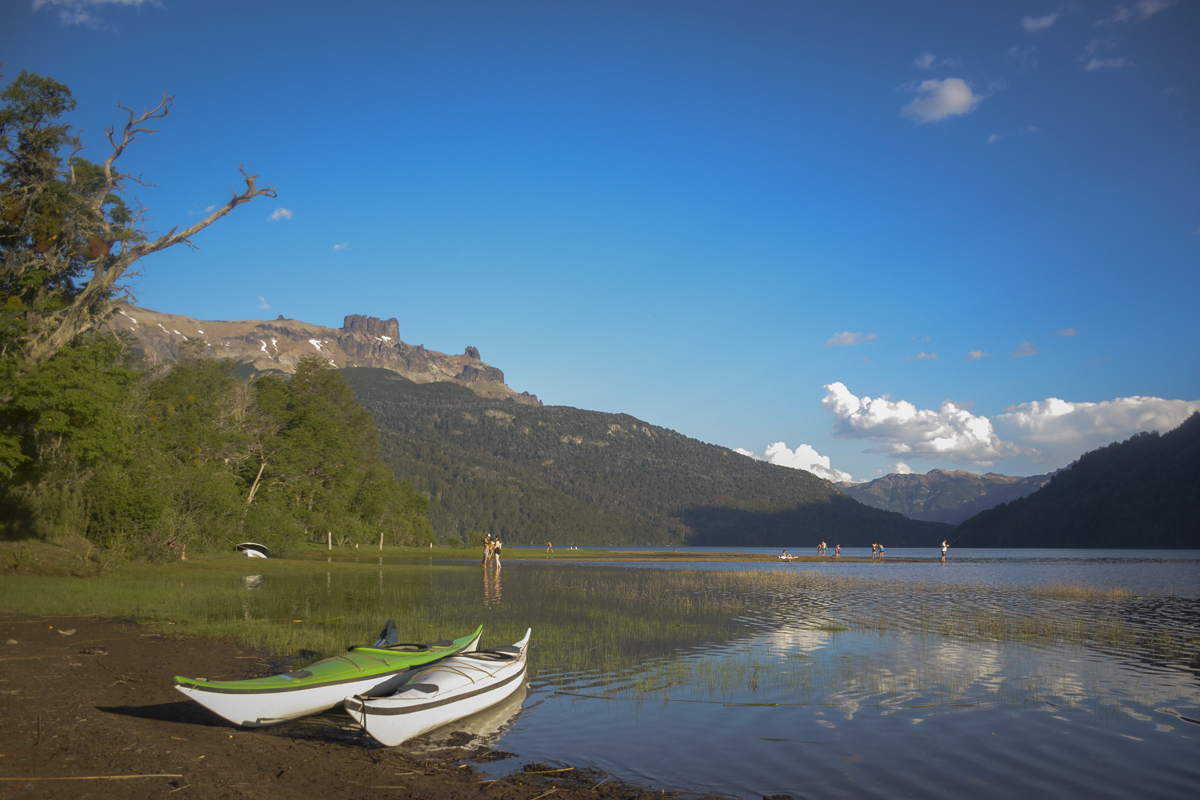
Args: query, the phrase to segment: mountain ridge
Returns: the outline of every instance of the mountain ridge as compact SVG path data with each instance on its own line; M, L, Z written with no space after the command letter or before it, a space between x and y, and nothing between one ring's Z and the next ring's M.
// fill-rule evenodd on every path
M125 302L108 321L113 328L130 334L152 363L169 363L178 359L181 347L197 346L219 358L227 358L254 372L292 374L303 355L320 355L336 367L371 367L388 369L416 383L450 382L467 387L479 395L533 405L542 405L535 394L517 392L506 385L503 371L482 361L478 348L468 345L461 355L452 355L405 343L399 336L399 320L347 314L342 328L332 328L278 316L275 320L245 320L237 321L203 320L145 309Z
M910 519L958 524L987 509L1032 494L1048 482L1054 473L1024 477L1016 477L993 473L978 474L967 471L933 469L926 473L893 473L865 483L837 482L836 486L851 497L871 507L903 514Z

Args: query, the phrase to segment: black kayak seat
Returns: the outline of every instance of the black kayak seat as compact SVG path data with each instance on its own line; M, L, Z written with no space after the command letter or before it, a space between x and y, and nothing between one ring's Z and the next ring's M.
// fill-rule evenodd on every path
M400 691L416 691L428 694L439 692L439 688L436 684L422 683L403 686Z

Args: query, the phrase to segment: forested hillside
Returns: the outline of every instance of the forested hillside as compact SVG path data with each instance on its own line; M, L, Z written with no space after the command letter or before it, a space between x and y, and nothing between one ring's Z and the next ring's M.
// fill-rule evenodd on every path
M1200 414L1194 414L1179 427L1161 436L1156 432L1147 432L1083 455L1074 465L1056 474L1047 485L1028 497L987 510L959 525L956 544L961 547L1150 548L1200 548Z
M890 545L935 543L949 530L946 526L910 521L899 515L862 506L812 474L749 459L725 448L706 444L628 416L561 407L538 407L482 398L461 386L446 383L419 385L381 369L346 369L343 373L380 428L383 457L399 477L431 495L430 517L439 535L470 536L471 532L490 532L516 543L664 543L796 547L814 546L820 540L863 546L879 539Z

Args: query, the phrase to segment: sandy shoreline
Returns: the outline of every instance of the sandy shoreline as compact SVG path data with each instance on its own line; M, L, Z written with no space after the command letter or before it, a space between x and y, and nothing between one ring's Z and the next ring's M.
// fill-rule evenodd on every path
M616 798L664 797L664 793L633 786L606 775L561 764L524 764L516 757L465 740L457 747L431 753L406 745L395 748L366 747L362 737L318 721L298 721L267 729L238 729L175 691L170 680L176 673L234 679L264 675L290 668L290 658L243 650L227 639L169 638L110 621L82 618L37 618L0 612L0 664L0 771L0 792L55 798L111 797L119 793L125 800L173 795L198 798L221 797L363 798L369 792L387 797L456 798ZM510 776L489 782L466 762L503 761L511 758Z

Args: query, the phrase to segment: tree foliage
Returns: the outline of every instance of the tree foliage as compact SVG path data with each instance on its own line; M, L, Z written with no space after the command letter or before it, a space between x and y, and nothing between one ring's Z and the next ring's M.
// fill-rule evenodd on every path
M267 375L248 382L236 379L232 363L206 360L193 350L168 371L148 372L109 336L82 339L24 375L3 422L24 429L22 460L0 486L3 531L10 537L56 538L69 534L81 534L97 545L132 558L160 559L177 554L184 545L200 550L253 539L280 551L306 538L324 540L330 533L339 544L391 543L422 544L433 540L426 498L396 479L379 457L376 428L341 375L316 356L303 359L291 381Z

